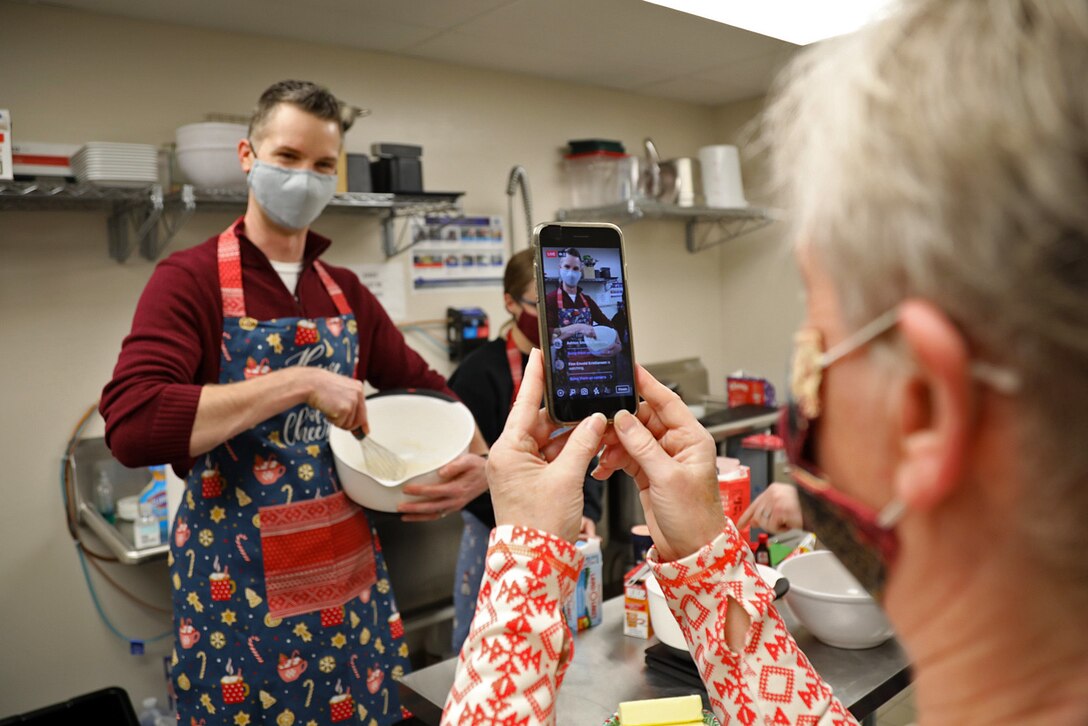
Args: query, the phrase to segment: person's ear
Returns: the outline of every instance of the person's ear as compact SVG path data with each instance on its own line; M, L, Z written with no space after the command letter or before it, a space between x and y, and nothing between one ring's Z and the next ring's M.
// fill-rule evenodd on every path
M251 169L255 155L248 139L243 139L238 142L237 152L240 164L243 171L247 176Z
M970 411L971 382L969 353L966 342L958 329L939 308L926 301L911 299L900 305L898 330L915 365L899 392L899 455L895 470L895 488L897 497L910 509L927 510L936 506L955 491L963 475L971 422Z
M516 317L518 313L518 302L508 293L503 292L503 296L504 304L506 309L512 316Z

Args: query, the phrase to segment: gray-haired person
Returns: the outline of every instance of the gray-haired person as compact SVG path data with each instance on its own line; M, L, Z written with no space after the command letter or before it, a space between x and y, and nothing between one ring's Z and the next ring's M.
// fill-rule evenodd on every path
M806 318L797 336L789 404L782 426L807 524L882 602L913 665L919 724L1088 724L1088 457L1088 40L1088 3L1083 0L921 0L901 3L873 27L804 50L784 78L766 117L771 171L792 220L792 237L806 290ZM568 541L577 533L582 466L603 442L600 476L624 468L636 481L655 543L649 558L698 664L717 718L726 723L852 724L853 720L790 639L732 524L724 521L714 478L714 444L678 398L641 370L637 384L646 401L636 416L619 413L611 429L598 417L584 421L561 446L535 408L542 368L534 355L504 434L492 449L488 476L498 523L492 539L485 592L446 707L446 724L467 716L554 723L554 697L569 658L569 637L550 603L568 591L579 561ZM505 649L537 667L516 672L497 654Z

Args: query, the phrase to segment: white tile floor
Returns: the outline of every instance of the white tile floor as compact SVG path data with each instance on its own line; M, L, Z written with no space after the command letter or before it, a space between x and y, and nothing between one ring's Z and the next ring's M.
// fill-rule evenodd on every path
M876 726L912 726L916 721L915 716L913 686L908 686L877 711Z

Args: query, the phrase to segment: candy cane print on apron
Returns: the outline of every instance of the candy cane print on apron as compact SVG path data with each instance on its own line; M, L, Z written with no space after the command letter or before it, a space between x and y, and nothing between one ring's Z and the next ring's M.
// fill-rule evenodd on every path
M320 412L301 404L267 420L209 452L194 465L171 539L171 573L177 638L172 666L181 723L337 723L389 724L401 719L395 680L409 669L407 648L378 540L362 509L346 498L338 484L327 439L328 423ZM342 291L318 260L314 266L340 314L329 318L281 318L260 322L246 315L237 224L219 236L219 269L224 315L220 384L234 383L294 365L318 366L349 376L356 370L358 325Z

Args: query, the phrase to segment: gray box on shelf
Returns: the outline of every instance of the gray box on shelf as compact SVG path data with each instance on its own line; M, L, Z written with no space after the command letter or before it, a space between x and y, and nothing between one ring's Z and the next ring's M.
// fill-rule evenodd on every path
M372 151L377 158L371 163L371 177L374 190L381 192L404 193L423 193L422 168L422 147L417 145L383 142L377 142L372 145Z
M371 192L373 189L370 168L370 161L367 155L347 153L347 190L350 192Z

